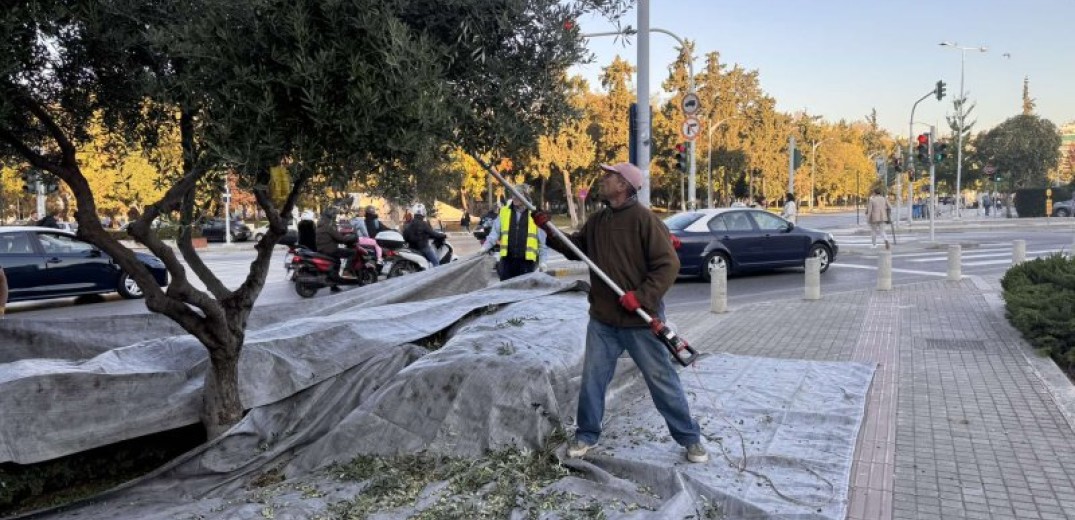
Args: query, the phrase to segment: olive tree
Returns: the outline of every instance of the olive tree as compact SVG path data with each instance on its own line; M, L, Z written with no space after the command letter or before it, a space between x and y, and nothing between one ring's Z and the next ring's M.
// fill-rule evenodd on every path
M250 312L264 284L273 246L286 230L285 219L312 175L346 181L358 176L389 176L428 162L430 156L455 145L473 154L533 149L538 136L554 130L570 111L563 71L588 56L573 21L587 11L615 18L627 7L625 0L31 0L8 6L0 14L0 157L18 159L56 175L70 188L78 204L79 235L109 254L144 290L147 308L177 322L207 348L211 364L205 386L202 421L212 437L239 421L243 410L238 387L238 365ZM97 119L121 142L136 143L150 155L166 146L180 146L182 160L160 172L166 190L132 225L129 233L165 263L172 283L162 290L132 252L105 231L96 216L95 194L81 172L76 152L87 141L86 128ZM247 277L236 289L227 288L197 254L190 242L197 188L223 170L237 172L240 186L252 191L270 223ZM267 190L270 167L287 163L291 189L286 198L274 201ZM157 236L151 223L166 213L178 217L182 229L174 250ZM184 263L207 289L193 286Z

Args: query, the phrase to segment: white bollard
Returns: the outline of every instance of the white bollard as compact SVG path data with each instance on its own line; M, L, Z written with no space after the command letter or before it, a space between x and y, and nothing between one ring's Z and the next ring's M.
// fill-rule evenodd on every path
M1026 240L1013 240L1012 262L1014 266L1025 261L1026 259Z
M727 313L727 270L722 267L711 271L711 313Z
M961 246L957 244L949 245L948 254L948 270L947 277L948 281L960 281L962 277L961 274Z
M805 293L804 298L807 300L817 300L821 299L820 275L820 259L816 257L811 257L806 259L805 264Z
M878 259L877 284L876 289L880 291L887 291L892 290L892 253L888 249L880 252Z

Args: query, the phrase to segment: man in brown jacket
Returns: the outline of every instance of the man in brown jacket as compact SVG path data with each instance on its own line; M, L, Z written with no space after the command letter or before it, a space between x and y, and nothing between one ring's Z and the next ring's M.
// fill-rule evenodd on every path
M877 239L879 234L883 241L885 249L889 249L890 245L888 239L885 229L885 225L889 220L889 206L887 201L881 194L881 190L875 188L872 195L869 199L866 206L866 217L871 229L872 247L877 248Z
M680 265L667 229L661 220L637 201L636 192L642 187L643 173L631 163L620 163L613 166L602 165L605 174L599 187L609 206L591 216L580 231L570 236L571 242L627 293L621 298L600 279L591 274L589 322L578 408L575 438L568 450L568 457L581 457L597 444L600 435L607 387L614 375L617 359L624 350L628 352L643 375L656 408L665 419L674 440L686 448L687 459L692 462L706 462L709 456L701 442L699 425L691 418L687 399L669 354L644 321L634 312L640 307L652 316L658 316L662 310L662 299L677 277ZM572 260L576 256L551 233L547 244ZM542 211L532 215L539 227L545 228L549 217Z

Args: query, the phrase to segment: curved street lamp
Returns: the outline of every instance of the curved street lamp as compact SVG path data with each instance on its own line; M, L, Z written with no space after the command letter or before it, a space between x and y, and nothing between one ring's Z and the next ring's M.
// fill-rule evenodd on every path
M734 118L734 115L723 119L714 124L709 125L708 132L707 146L708 156L707 189L707 205L711 210L713 207L712 186L712 136L713 130L729 120Z
M961 215L961 209L963 205L963 198L961 190L962 148L962 142L964 130L964 121L965 115L963 106L965 101L964 80L965 59L966 51L971 50L983 53L987 52L988 48L983 46L975 47L967 47L961 46L956 42L943 41L939 43L940 46L953 48L959 50L961 54L960 79L960 100L958 104L958 111L957 115L959 124L959 131L957 137L957 157L956 200L956 211L957 215Z

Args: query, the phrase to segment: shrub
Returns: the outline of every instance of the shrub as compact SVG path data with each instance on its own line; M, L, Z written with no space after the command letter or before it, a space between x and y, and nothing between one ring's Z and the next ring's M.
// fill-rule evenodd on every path
M1047 257L1035 259L1013 267L1005 274L1001 281L1009 321L1020 331L1025 339L1040 352L1053 358L1061 368L1075 376L1075 301L1075 259L1055 254Z

